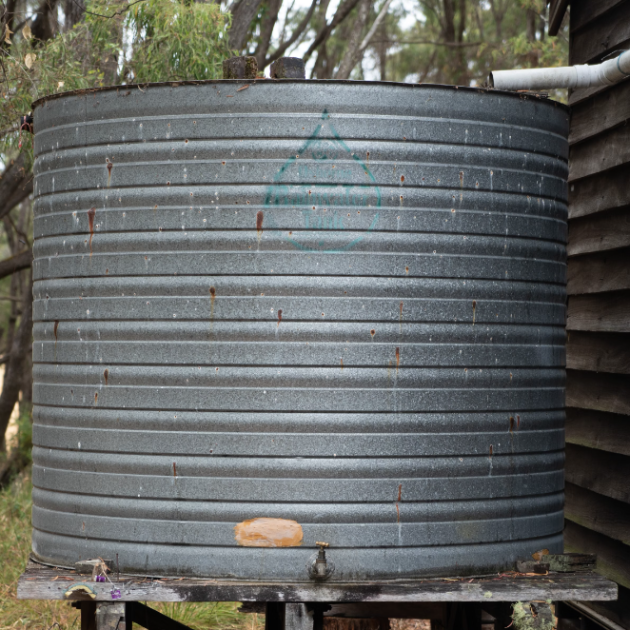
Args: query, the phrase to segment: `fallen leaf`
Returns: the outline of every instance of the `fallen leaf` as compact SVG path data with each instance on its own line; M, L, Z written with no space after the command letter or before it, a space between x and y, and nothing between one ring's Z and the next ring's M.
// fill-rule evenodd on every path
M32 68L33 65L37 57L35 53L29 53L25 55L24 60L25 64L28 69Z
M58 90L64 87L64 83L63 81L59 81L58 84L57 88Z
M237 89L236 91L239 92L248 88L249 86L249 84L246 85L242 87Z
M12 43L10 37L13 33L8 27L9 26L5 26L5 40L4 38L5 43L10 44Z
M24 39L28 39L32 38L32 34L31 29L28 23L23 27L22 32L22 34L24 38Z

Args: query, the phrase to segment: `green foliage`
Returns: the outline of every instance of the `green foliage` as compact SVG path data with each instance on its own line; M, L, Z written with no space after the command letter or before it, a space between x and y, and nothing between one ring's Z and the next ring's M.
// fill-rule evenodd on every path
M53 39L42 42L33 38L28 27L16 34L10 44L5 43L2 58L2 82L0 86L0 131L15 128L11 133L3 134L0 154L13 154L18 147L20 136L17 127L19 116L29 112L34 100L56 92L99 87L123 83L213 79L220 77L222 61L231 55L227 42L227 30L230 24L230 13L222 12L218 3L184 2L177 0L148 0L131 6L106 0L93 0L87 3L86 18L71 30L59 32ZM24 150L31 151L30 137L22 135Z
M567 65L568 61L568 40L565 27L557 37L548 37L546 22L547 4L545 0L467 0L457 3L449 37L445 27L446 21L441 0L415 0L419 19L405 31L398 31L396 39L406 44L395 47L387 63L396 80L413 80L423 82L468 85L483 85L492 70L526 67Z
M230 14L222 12L218 3L185 3L161 0L148 0L133 7L126 23L133 37L131 58L125 64L122 75L129 81L138 83L164 81L215 79L222 77L222 61L231 55L228 45L226 33L230 23Z

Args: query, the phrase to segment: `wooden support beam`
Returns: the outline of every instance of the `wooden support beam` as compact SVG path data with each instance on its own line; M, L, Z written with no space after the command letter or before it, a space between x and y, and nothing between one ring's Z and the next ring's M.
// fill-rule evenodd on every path
M509 573L484 577L432 578L350 583L334 582L314 583L241 582L234 580L220 580L193 578L141 578L121 574L115 581L116 590L120 591L120 601L129 602L146 601L219 602L303 602L331 604L367 601L371 603L462 602L520 601L540 599L590 601L615 599L617 591L616 585L596 574L556 574L548 576L530 576ZM18 582L18 598L74 601L83 596L75 590L77 584L83 583L82 576L71 570L46 567L31 561ZM111 601L112 584L95 582L89 584L96 601Z

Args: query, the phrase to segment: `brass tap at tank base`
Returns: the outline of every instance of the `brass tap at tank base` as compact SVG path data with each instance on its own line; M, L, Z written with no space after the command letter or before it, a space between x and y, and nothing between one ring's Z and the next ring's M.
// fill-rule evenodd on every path
M307 567L308 573L310 578L317 581L326 581L334 572L335 568L334 564L327 559L326 554L326 549L329 548L329 543L323 542L315 542L316 545L319 549L318 553L312 556Z

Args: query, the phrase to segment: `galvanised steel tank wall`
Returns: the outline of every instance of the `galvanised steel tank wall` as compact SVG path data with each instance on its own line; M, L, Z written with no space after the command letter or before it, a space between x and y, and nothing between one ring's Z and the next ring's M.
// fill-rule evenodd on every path
M122 571L307 582L316 541L327 541L336 581L480 572L501 569L539 549L562 550L566 195L568 114L560 104L513 94L427 85L259 80L119 88L53 97L36 104L33 547L40 560L66 566L82 558L118 556Z

